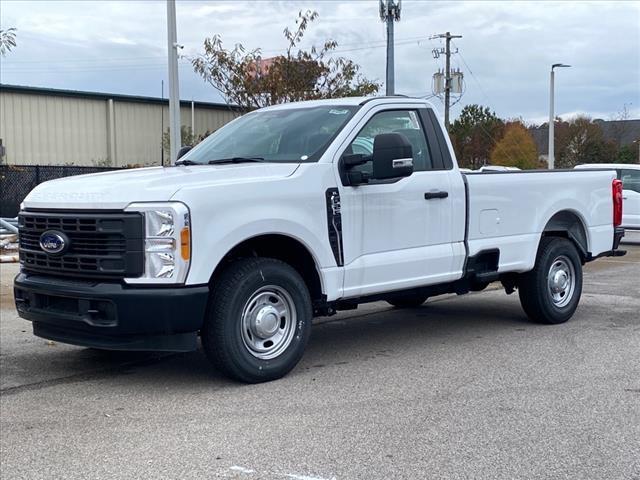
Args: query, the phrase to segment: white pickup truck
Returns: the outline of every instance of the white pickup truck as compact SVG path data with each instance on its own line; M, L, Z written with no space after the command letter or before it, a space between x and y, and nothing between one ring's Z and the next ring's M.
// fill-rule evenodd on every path
M640 230L640 164L583 164L575 167L577 169L600 169L605 168L614 170L622 183L623 194L623 209L622 222L621 226L626 230Z
M614 170L493 172L461 174L450 143L432 106L423 100L400 97L378 97L302 102L263 108L232 121L182 156L175 166L127 170L66 178L41 184L26 197L19 218L21 271L15 279L15 298L19 316L32 321L35 336L100 349L188 351L197 348L199 335L206 354L223 373L244 382L262 382L282 377L298 363L310 336L312 318L355 308L361 303L384 300L397 307L418 307L430 296L481 290L493 281L500 281L508 294L517 289L525 312L532 320L552 324L567 321L575 311L581 295L583 264L601 256L620 255L622 188Z

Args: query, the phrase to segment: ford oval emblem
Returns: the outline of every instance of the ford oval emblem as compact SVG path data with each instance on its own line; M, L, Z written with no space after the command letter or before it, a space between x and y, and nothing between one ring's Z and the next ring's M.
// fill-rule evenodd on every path
M63 252L68 246L68 239L64 233L56 231L50 230L42 233L39 240L39 244L43 251L49 254L59 254Z

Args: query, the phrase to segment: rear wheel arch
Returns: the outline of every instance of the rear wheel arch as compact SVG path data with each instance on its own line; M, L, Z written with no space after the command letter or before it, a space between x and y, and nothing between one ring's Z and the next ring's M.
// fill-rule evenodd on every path
M580 255L583 262L589 258L589 239L585 223L581 216L576 212L569 210L563 210L554 214L547 222L542 233L542 237L563 237L568 239L574 243ZM541 237L540 243L543 241Z

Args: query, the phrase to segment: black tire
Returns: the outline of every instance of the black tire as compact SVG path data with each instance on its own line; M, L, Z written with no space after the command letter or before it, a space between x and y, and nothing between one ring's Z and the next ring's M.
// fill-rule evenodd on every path
M214 282L208 312L201 335L204 351L211 362L228 377L247 383L256 383L274 380L282 377L295 367L302 356L310 335L312 319L312 303L306 284L298 272L286 263L275 259L265 258L249 258L236 261L229 265ZM269 291L273 287L284 296L288 295L284 302L293 310L287 336L291 335L289 342L282 345L283 350L272 358L259 358L260 353L253 352L246 338L261 340L262 337L252 335L251 331L243 327L245 318L251 318L251 315L245 316L243 312L256 310L257 299L250 305L249 301L257 296L264 287ZM283 328L280 322L274 329ZM266 303L264 309L272 306Z
M518 286L520 302L525 312L530 319L537 322L549 324L557 324L564 323L572 317L578 305L581 295L583 279L581 258L574 244L569 240L557 237L543 237L538 250L535 265L533 270L522 275ZM573 287L562 288L564 278L569 278L569 282ZM556 283L550 282L552 271L559 265L558 270L554 270L554 277L559 279ZM559 292L554 290L559 288Z
M428 296L421 294L407 294L405 295L400 295L393 297L387 299L386 301L393 306L397 308L416 308L420 306L425 303L428 298Z

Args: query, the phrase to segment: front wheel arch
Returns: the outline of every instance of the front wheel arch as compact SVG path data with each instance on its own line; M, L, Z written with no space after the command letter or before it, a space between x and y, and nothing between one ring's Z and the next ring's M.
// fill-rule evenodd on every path
M209 284L213 287L220 275L229 264L243 258L253 258L260 257L277 259L293 267L302 277L308 289L313 301L319 301L323 299L324 291L322 279L316 260L308 248L302 242L288 235L271 233L258 235L247 239L239 243L229 250L218 263L210 277Z

